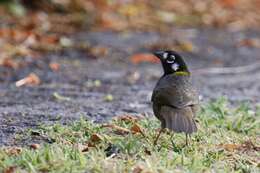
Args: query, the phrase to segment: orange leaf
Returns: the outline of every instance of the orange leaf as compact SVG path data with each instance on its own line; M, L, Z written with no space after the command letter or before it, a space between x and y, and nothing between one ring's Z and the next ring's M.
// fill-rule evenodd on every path
M130 59L132 63L137 64L141 63L142 62L146 62L157 63L161 61L158 59L158 58L151 54L136 54L132 56L131 55Z
M126 134L127 134L131 132L130 130L116 125L112 124L105 124L101 126L104 127L110 128L114 130L119 134L123 134L121 135Z
M18 87L20 87L24 85L39 85L40 83L40 79L36 74L32 73L31 72L28 76L16 82L15 85Z
M131 128L131 132L135 134L138 133L143 133L140 126L139 125L135 123Z
M228 151L233 151L238 149L242 146L238 144L221 144L217 146L220 147Z
M60 64L53 62L54 63L50 63L49 66L50 67L52 71L58 71L60 68Z
M238 2L238 0L218 0L218 1L222 6L227 7L234 7Z
M40 39L41 43L50 44L54 44L58 43L59 39L59 37L55 35L50 35L46 36L42 36Z

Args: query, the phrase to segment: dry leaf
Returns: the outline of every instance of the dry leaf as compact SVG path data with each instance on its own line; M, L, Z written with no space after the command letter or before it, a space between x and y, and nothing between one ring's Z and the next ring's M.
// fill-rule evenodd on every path
M221 144L217 146L221 148L222 148L228 151L232 151L237 150L242 146L239 144Z
M141 117L139 117L131 115L121 115L116 117L113 119L120 121L131 122L135 122L141 119Z
M260 48L260 39L254 38L250 39L244 39L240 41L237 45L238 47L243 46L251 47Z
M92 134L92 136L90 138L91 142L99 142L103 139L102 138L99 134Z
M222 6L227 7L234 7L238 2L238 0L218 0L218 1Z
M10 58L4 58L0 64L2 66L15 69L18 67L18 64L15 62Z
M43 44L55 44L59 42L59 37L56 35L47 35L40 37L40 42Z
M40 149L40 144L39 144L33 143L35 144L31 144L30 147L31 148L35 150Z
M217 146L223 148L228 151L241 150L251 150L260 151L260 147L255 145L252 141L248 140L249 141L246 141L242 144L221 144Z
M5 169L4 169L3 173L15 173L16 172L16 168L18 167L15 166L11 166L9 167Z
M108 54L108 48L99 46L97 46L90 49L91 54L97 57L103 57Z
M132 63L137 64L141 63L142 62L146 62L157 63L161 61L158 59L158 58L151 54L136 54L132 56L131 55L130 59Z
M89 148L90 147L95 147L95 144L91 143L87 143L87 147Z
M135 123L131 128L131 132L134 134L139 133L143 133L140 126L139 125Z
M49 64L49 68L50 67L52 71L59 71L60 69L60 64L53 62Z
M39 85L40 83L40 78L34 73L30 73L28 76L20 80L15 83L16 87L20 87L24 85L33 85L31 86Z
M8 148L5 148L4 151L9 155L18 155L22 152L22 148L18 147L12 147Z
M105 124L103 125L102 126L102 127L114 129L112 130L115 130L116 133L124 135L125 134L127 134L131 132L130 130L113 124Z

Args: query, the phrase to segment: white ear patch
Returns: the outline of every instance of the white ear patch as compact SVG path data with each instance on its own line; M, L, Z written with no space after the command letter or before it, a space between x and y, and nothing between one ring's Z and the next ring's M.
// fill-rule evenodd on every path
M166 52L164 54L163 52L163 57L165 60L168 56L168 53Z
M175 71L177 71L179 68L179 64L175 63L174 62L171 66L171 68Z

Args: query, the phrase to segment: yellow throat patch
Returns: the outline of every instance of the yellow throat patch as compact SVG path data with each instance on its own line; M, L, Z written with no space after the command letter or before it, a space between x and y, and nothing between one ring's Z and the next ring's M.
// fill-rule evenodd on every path
M173 73L179 76L183 76L190 75L190 73L188 72L182 71L180 71Z

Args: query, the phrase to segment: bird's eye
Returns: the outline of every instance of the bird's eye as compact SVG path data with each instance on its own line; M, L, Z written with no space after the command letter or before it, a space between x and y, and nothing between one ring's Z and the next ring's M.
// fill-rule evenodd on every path
M175 61L175 57L176 56L172 55L171 56L167 58L167 63L174 63Z

